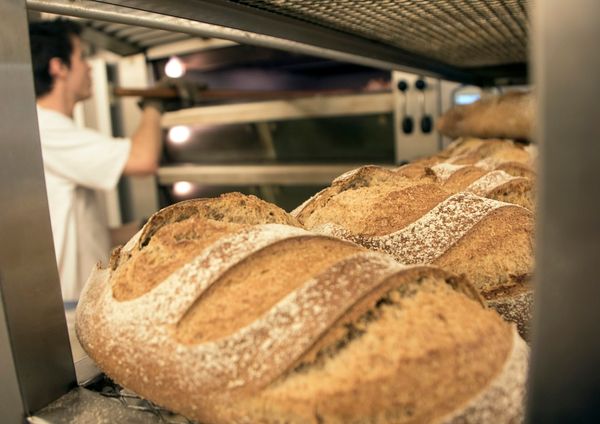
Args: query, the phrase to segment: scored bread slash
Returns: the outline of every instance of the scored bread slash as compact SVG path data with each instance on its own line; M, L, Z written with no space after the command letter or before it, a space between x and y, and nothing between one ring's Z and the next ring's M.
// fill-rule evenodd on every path
M483 306L478 292L461 278L433 266L400 264L389 256L367 250L352 243L282 224L256 223L257 215L237 213L235 222L217 221L198 214L189 214L188 204L179 217L176 208L162 213L170 219L156 219L117 253L114 267L95 269L86 285L77 312L77 332L84 349L112 379L149 400L201 422L224 423L238 422L293 423L311 422L317 414L323 422L348 422L352 420L389 422L390 417L407 417L420 422L471 422L481 416L494 416L501 424L521 419L528 348L513 328ZM167 267L167 275L148 282L148 278L160 274Z
M445 166L440 168L445 179L441 181L434 169L418 165L411 165L391 171L368 166L346 176L314 198L296 217L309 230L351 241L371 249L389 254L402 263L411 264L434 264L467 277L493 307L506 318L517 324L523 337L528 338L532 305L512 298L520 291L532 292L530 281L533 270L533 183L526 178L512 176L502 171L488 171L472 166Z

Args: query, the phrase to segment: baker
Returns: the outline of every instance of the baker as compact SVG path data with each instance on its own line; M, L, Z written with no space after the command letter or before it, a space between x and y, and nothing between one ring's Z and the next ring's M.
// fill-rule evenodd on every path
M136 130L130 138L112 138L90 129L80 127L73 120L74 107L78 102L89 98L92 94L90 68L85 59L80 27L75 22L66 20L31 22L29 30L37 109L45 178L54 245L60 278L63 298L67 309L75 305L90 272L98 261L107 262L111 246L111 233L97 197L97 190L110 190L116 186L121 175L149 175L157 170L162 146L160 122L162 108L160 101L154 100L145 102L142 106L142 115ZM132 233L136 230L136 224L129 224L119 230Z

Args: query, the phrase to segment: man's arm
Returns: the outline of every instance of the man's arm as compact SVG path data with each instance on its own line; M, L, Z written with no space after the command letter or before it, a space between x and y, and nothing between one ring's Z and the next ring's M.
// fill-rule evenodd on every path
M160 122L161 112L153 105L148 105L143 108L142 115L139 126L131 138L131 150L123 171L123 175L147 175L156 172L159 163L162 146L162 138Z

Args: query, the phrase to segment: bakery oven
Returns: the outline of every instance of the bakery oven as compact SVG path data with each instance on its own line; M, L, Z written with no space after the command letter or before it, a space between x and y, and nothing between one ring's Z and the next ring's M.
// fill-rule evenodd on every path
M595 120L600 62L595 45L599 35L600 4L591 1L557 2L529 1L447 1L381 2L368 7L379 8L360 26L355 17L365 13L360 2L344 2L342 11L337 2L265 1L120 1L16 0L2 2L0 88L3 101L0 114L3 141L0 145L0 307L0 415L2 422L86 422L103 413L112 422L188 422L185 418L164 411L105 379L85 356L71 349L54 259L35 113L30 59L27 44L27 13L51 13L84 19L90 40L120 51L127 59L110 62L128 78L117 81L124 86L159 77L175 52L194 72L188 77L213 89L326 90L362 90L374 79L388 82L384 89L304 98L206 102L195 108L168 113L164 119L165 155L156 179L125 182L121 189L123 217L138 218L161 207L192 196L209 196L233 190L257 194L290 210L336 176L366 161L391 166L438 150L448 142L429 127L451 103L467 103L495 87L533 83L537 97L536 141L540 144L540 188L536 250L536 299L527 413L530 423L599 420L600 343L596 337L600 295L595 268L600 241L600 202L597 191L600 148L593 141L600 136ZM126 134L136 112L134 99L123 99L118 109L121 119L116 125ZM207 47L215 39L229 40L217 48ZM158 38L171 45L170 50L154 44ZM244 62L242 51L249 53L255 63Z
M164 116L165 148L158 182L160 207L191 197L209 197L233 191L256 195L290 211L308 197L323 188L334 172L344 172L361 161L389 165L394 163L394 132L390 73L383 70L260 47L235 44L220 48L179 55L178 59L186 71L183 80L205 87L206 99L196 106ZM170 57L152 59L152 72L155 79L163 78L170 62ZM211 100L210 95L226 90L229 98ZM382 89L368 91L368 84L374 81L381 81ZM273 93L272 98L252 97L254 92ZM319 169L325 174L317 179L311 169ZM350 104L361 100L360 109Z

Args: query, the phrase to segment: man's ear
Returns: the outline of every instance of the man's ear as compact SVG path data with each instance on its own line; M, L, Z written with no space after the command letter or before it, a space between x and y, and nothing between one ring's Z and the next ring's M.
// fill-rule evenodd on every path
M48 66L50 76L54 78L61 78L66 76L69 70L68 66L59 58L55 57L49 60L49 64L49 68Z

